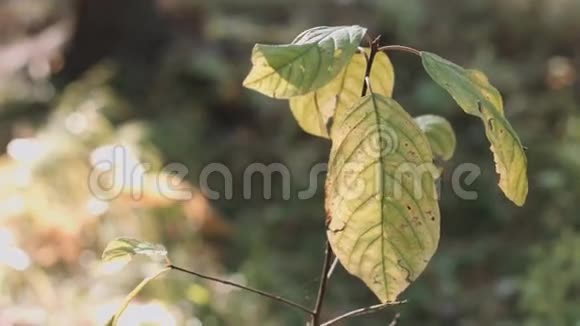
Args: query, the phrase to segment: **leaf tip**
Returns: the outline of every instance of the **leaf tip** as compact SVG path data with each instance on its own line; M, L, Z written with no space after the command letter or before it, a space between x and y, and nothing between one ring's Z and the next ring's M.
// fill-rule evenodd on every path
M523 207L527 199L527 197L528 189L526 185L525 191L522 194L515 196L508 197L513 203L519 207Z

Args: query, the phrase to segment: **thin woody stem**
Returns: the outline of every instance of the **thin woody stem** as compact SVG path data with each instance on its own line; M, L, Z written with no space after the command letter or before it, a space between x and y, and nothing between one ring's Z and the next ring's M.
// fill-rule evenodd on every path
M410 53L414 54L418 56L421 56L421 51L418 50L410 47L398 45L386 45L388 46L383 46L378 48L378 51L398 51Z
M400 317L400 313L396 313L394 317L390 323L389 322L389 326L396 326L398 322Z
M401 301L397 301L389 302L383 304L379 304L367 307L357 309L346 313L335 318L320 325L321 326L329 326L335 324L340 321L350 318L354 317L368 314L376 312L387 308L394 305L398 305L406 303L406 299Z
M321 275L321 279L318 292L317 299L311 320L311 326L320 326L320 316L323 303L326 291L326 288L329 277L328 278L329 271L332 265L332 261L333 255L332 250L328 241L326 241L325 248L325 257L322 269Z
M246 286L226 280L206 275L196 272L179 267L174 265L169 265L166 267L188 274L204 279L205 279L234 287L266 297L270 299L301 310L313 316L314 312L307 308L299 304L273 294Z
M373 39L367 32L365 35L365 39L367 42L370 48L371 44L372 46Z
M365 54L365 58L367 62L365 73L365 81L363 81L363 84L361 92L361 97L363 97L367 94L368 85L370 82L370 76L372 68L372 64L373 64L376 53L379 51L379 46L380 34L378 37L373 40L370 44L370 54L367 58L366 53L364 50L363 53Z
M327 278L330 279L334 272L338 264L338 259L339 258L335 257L327 274Z

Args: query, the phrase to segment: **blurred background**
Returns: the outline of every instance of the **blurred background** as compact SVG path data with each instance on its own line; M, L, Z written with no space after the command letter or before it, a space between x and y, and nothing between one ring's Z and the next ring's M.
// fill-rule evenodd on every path
M286 101L271 100L240 86L250 67L251 48L255 42L287 43L302 31L313 26L358 24L368 27L373 36L382 34L383 44L401 44L435 52L466 67L480 67L504 95L506 113L528 149L530 191L526 207L516 208L498 190L493 161L479 120L465 115L446 93L429 80L416 57L401 53L391 53L396 72L394 97L414 115L433 112L447 117L456 129L459 142L456 156L445 166L449 171L465 161L479 164L483 173L471 187L480 195L476 201L461 200L450 191L449 173L442 175L442 236L438 251L424 273L402 296L409 304L346 322L340 325L386 325L397 311L401 313L400 325L580 325L580 0L326 0L322 1L300 0L1 0L0 5L0 325L104 325L126 293L160 265L141 258L121 271L110 271L100 265L100 255L107 242L122 235L165 244L174 264L264 289L310 306L315 301L325 236L322 186L311 200L297 200L296 192L307 188L311 166L327 161L330 142L304 134L293 119ZM303 314L251 294L172 272L149 285L127 309L120 325L304 325ZM128 162L146 163L149 168L138 185L128 183L114 200L103 200L89 191L87 181L95 162L110 156L113 145L125 147ZM291 168L292 198L284 201L279 178L273 177L273 198L263 200L262 189L254 186L252 199L244 199L239 186L247 164L280 162ZM362 283L338 268L330 284L324 313L325 319L348 310L376 303L376 298ZM202 168L213 161L229 167L235 180L233 198L210 200L198 188ZM190 170L181 186L194 194L189 200L172 201L161 195L151 178L168 162L180 162ZM209 186L224 191L222 178L213 174ZM137 185L144 190L139 198L129 195Z

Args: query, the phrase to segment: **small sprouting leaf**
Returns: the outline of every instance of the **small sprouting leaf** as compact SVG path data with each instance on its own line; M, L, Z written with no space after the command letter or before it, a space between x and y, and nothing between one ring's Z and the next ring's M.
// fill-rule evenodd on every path
M427 114L429 115L424 115L415 117L415 121L425 134L431 146L434 155L445 161L449 160L453 156L456 146L456 139L454 131L450 123L444 118L440 116Z
M505 195L517 205L522 206L525 202L528 193L527 160L523 146L518 136L504 115L503 103L500 93L489 82L487 78L482 72L475 70L467 70L430 52L421 52L422 61L425 69L434 81L448 91L462 109L467 113L479 117L484 125L486 135L491 144L490 148L494 155L494 160L496 164L496 170L500 176L499 185Z
M109 321L106 326L116 326L120 317L129 304L132 299L151 281L172 269L168 267L163 269L159 271L153 275L148 277L143 280L126 296L121 305L113 317Z
M290 107L295 118L300 126L307 132L320 137L329 138L327 127L336 110L342 108L349 108L360 99L360 95L365 77L366 61L363 53L356 53L346 67L331 81L326 85L319 89L302 96L297 96L290 99ZM370 79L374 92L386 96L391 97L394 84L394 72L393 67L389 59L385 53L379 51L374 58ZM367 54L371 51L366 48Z
M354 25L353 26L323 27L312 28L299 35L291 44L277 45L255 44L252 54L252 62L253 66L243 83L244 86L274 98L289 98L293 96L302 95L322 87L335 77L349 61L366 32L366 28Z
M331 133L332 145L327 176L325 205L328 225L327 236L334 252L347 271L363 280L382 302L393 301L413 281L422 273L435 251L438 243L440 218L434 180L438 172L432 163L433 155L427 139L415 122L399 104L390 98L375 93L364 97L349 109L337 111Z
M118 238L108 243L108 244L103 252L102 257L103 262L110 264L114 264L120 267L125 265L136 255L144 255L152 257L161 257L167 259L167 251L164 246L161 245L129 238Z

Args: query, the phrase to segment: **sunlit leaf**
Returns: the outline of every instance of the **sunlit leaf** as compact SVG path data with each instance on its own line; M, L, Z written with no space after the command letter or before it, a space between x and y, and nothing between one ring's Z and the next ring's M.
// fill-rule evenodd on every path
M298 36L291 44L279 45L256 44L252 53L252 62L253 66L243 83L244 86L274 98L289 98L293 96L302 95L322 87L335 77L349 61L366 32L366 28L355 26L318 27L307 30Z
M366 59L362 53L356 53L348 64L331 82L319 89L302 96L298 96L290 99L290 108L299 125L307 132L320 137L329 138L327 127L337 108L341 107L344 109L350 107L360 99L361 92L364 80L366 67ZM391 97L394 84L394 72L393 67L389 59L385 53L379 51L374 58L371 74L371 84L375 93ZM367 53L371 52L366 48Z
M366 96L349 109L337 112L331 135L332 143L326 187L326 207L328 227L328 237L334 252L346 269L352 274L362 279L382 302L396 300L398 295L421 274L435 251L438 243L440 218L434 179L438 172L432 162L433 157L428 140L412 118L392 99L381 95L374 94Z
M134 255L144 255L156 258L165 258L166 260L167 253L166 249L161 245L129 238L119 238L109 242L102 255L103 262L110 264L114 264L119 266L123 266L129 262Z
M124 299L121 305L113 317L109 321L106 326L116 326L120 317L125 310L128 306L131 300L151 281L172 269L170 268L164 268L153 275L142 280Z
M504 115L502 98L498 91L490 84L487 78L482 72L475 70L467 70L432 53L422 52L421 56L425 69L435 82L448 91L458 104L467 113L479 117L485 126L485 132L490 143L496 165L496 170L500 176L499 185L505 195L517 205L522 206L525 202L528 193L527 160L523 146L518 136Z
M456 139L454 131L450 123L444 117L433 115L423 115L421 116L415 117L415 121L425 134L431 146L432 151L435 156L447 161L453 156L456 146Z

